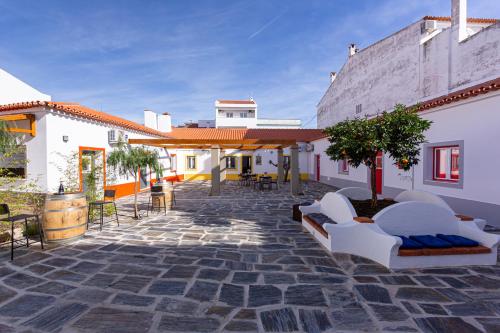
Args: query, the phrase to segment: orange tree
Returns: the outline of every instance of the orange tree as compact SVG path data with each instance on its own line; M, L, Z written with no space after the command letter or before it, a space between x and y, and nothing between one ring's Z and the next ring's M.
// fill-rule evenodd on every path
M371 202L372 207L377 207L376 178L376 157L379 152L387 153L395 162L393 163L408 171L413 166L418 164L421 144L426 142L424 132L430 128L432 122L421 118L417 113L415 108L409 108L398 103L392 112L384 112L373 118L358 118L345 120L325 129L330 144L325 153L334 161L347 159L348 164L356 168L363 164L369 168L372 197Z

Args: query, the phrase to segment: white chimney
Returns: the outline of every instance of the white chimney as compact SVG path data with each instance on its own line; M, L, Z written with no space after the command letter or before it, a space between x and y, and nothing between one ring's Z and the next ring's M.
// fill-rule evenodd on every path
M157 130L158 129L157 114L154 112L150 110L144 110L144 126L149 128Z
M171 132L172 130L171 121L171 117L169 113L166 112L158 116L157 120L158 126L158 130L162 132Z
M452 0L451 7L451 29L454 39L460 42L464 40L468 37L467 34L467 0Z
M331 83L333 83L337 76L337 73L335 72L330 72L330 79Z
M350 44L348 48L349 52L349 57L352 56L358 52L358 50L356 46L356 44Z

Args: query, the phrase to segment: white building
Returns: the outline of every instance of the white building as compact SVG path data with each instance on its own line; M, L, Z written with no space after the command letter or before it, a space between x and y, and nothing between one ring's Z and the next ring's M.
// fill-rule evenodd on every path
M29 101L51 101L51 96L44 94L0 68L0 105L7 104Z
M309 172L306 143L321 136L321 131L317 130L287 129L175 128L171 124L171 118L168 113L158 114L149 110L144 110L144 125L86 107L79 104L38 100L43 98L51 99L6 73L0 82L1 87L16 84L21 90L0 90L0 100L12 101L12 103L0 105L0 120L7 121L10 130L18 135L25 148L18 157L0 161L0 167L20 176L19 183L36 183L40 192L56 192L61 180L68 189L85 190L87 185L86 180L92 164L99 172L98 189L116 189L118 198L133 193L135 183L132 175L121 175L106 166L106 155L116 147L119 140L167 138L196 138L201 140L225 136L229 133L240 133L244 136L249 132L258 138L291 139L300 141L299 170L301 179L307 179ZM211 180L210 159L210 150L194 146L188 149L168 148L156 148L163 164L163 178L170 180ZM236 148L223 150L221 169L221 180L236 180L241 172L249 172L277 176L277 151L272 149L241 150ZM147 189L157 176L149 170L141 170L139 185L141 189ZM290 155L289 148L283 150L285 164L289 164ZM9 99L13 95L17 99Z
M301 121L296 119L276 119L258 118L258 106L253 99L248 100L216 100L215 105L215 127L218 128L301 128Z
M422 146L420 163L410 172L401 171L388 156L381 155L378 165L377 178L377 192L386 197L393 197L404 189L419 189L439 194L457 212L487 219L490 224L500 225L500 190L498 172L500 153L494 144L500 140L500 115L498 108L500 101L500 26L499 20L466 18L466 0L452 0L452 17L426 17L358 52L355 46L350 46L347 61L337 74L332 73L330 85L317 106L318 128L325 128L345 119L365 115L372 116L379 112L392 110L395 104L415 105L421 103L419 110L422 117L434 121L426 135L428 142ZM356 169L350 168L343 163L330 161L324 152L328 144L327 139L315 141L316 152L310 156L313 178L339 187L356 186L367 186L369 182L368 169L363 166Z

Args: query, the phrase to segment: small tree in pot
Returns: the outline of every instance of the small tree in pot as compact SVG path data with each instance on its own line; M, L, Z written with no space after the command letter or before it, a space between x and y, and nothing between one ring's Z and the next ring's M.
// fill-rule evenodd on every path
M159 166L159 158L158 153L141 146L137 147L132 147L121 142L107 157L107 163L112 167L118 170L120 174L131 174L134 178L134 218L138 219L141 218L138 212L137 197L139 186L139 173L141 168L149 168L156 171L161 170Z
M376 158L379 151L389 154L396 164L405 170L410 170L412 166L417 165L419 161L420 145L426 141L424 132L430 128L432 122L421 118L414 108L409 108L399 103L392 112L385 112L373 118L357 118L340 122L333 126L326 128L325 131L329 138L331 145L327 148L326 153L332 160L346 160L350 165L356 168L363 164L369 168L372 197L371 202L372 207L377 207L376 174Z

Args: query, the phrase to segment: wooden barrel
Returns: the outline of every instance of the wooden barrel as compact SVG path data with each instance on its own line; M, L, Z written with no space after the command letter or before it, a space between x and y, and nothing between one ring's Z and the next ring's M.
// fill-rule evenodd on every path
M62 243L77 239L83 236L86 230L87 216L88 208L86 198L84 193L70 193L62 195L55 194L47 196L45 204L43 223L43 227L46 241L50 243Z

